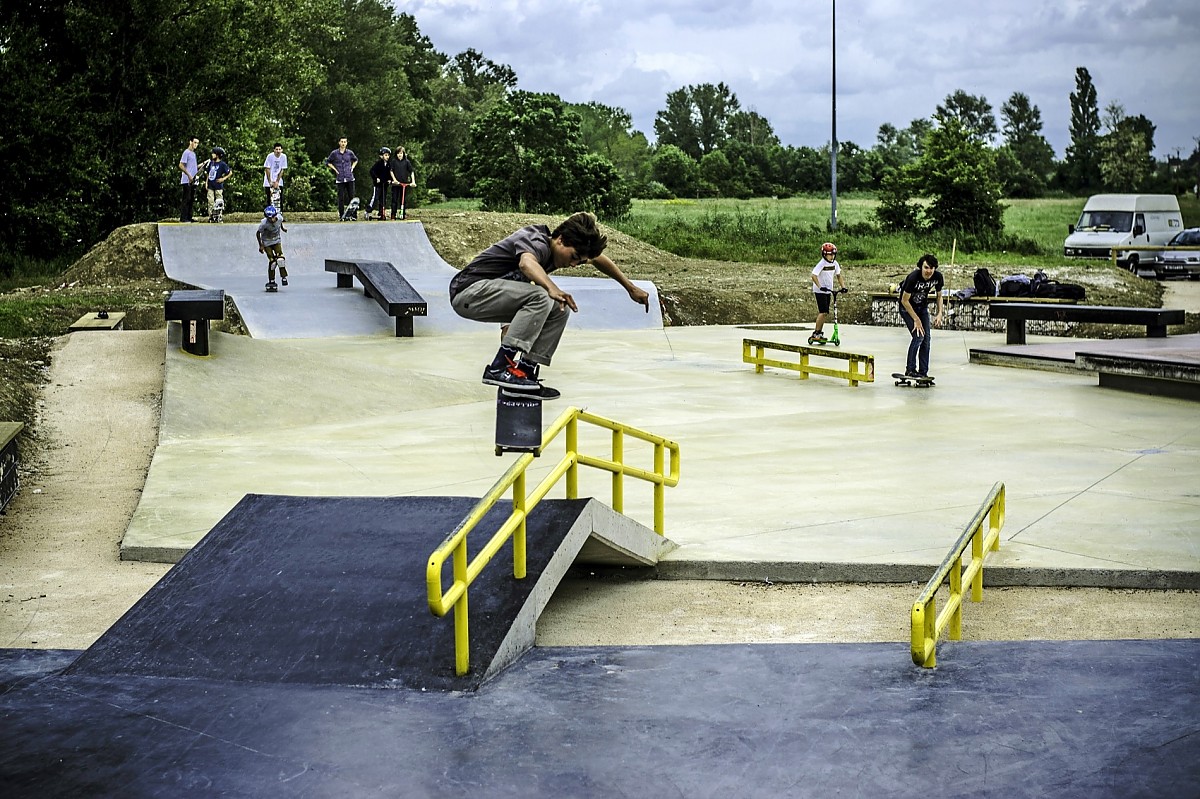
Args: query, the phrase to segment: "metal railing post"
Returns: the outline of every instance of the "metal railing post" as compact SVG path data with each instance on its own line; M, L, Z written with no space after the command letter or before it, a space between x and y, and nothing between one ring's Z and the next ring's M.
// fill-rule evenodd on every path
M623 479L624 475L622 470L617 469L612 472L611 482L612 490L612 508L619 513L623 513ZM614 464L623 465L623 434L621 430L614 429L611 436L612 444L612 460Z
M468 627L469 621L467 593L464 589L462 596L454 605L455 641L455 667L457 676L463 676L469 672L469 632ZM455 549L453 556L453 571L455 583L467 584L467 548L465 538Z
M513 502L514 512L520 515L520 521L513 533L513 574L515 579L523 579L526 575L526 548L527 514L526 476L523 470L516 478L513 485Z
M566 486L565 491L567 499L578 499L578 420L577 416L573 416L567 424L565 431L565 444L566 454L572 458L572 462L566 473Z
M663 482L659 481L653 485L653 499L654 531L663 536L665 529L664 508L665 504L665 487ZM661 477L665 477L664 464L664 456L665 446L656 442L654 450L654 468L655 474Z

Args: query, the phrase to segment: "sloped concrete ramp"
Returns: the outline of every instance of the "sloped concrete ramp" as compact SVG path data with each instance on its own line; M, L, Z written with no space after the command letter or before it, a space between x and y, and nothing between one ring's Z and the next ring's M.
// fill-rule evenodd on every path
M253 495L246 495L176 566L70 668L78 675L136 675L145 677L453 690L472 689L533 647L537 619L584 544L594 537L607 551L606 561L651 566L671 543L593 500L544 500L528 519L526 579L513 580L511 547L507 545L471 587L469 595L472 673L461 678L454 675L454 619L433 617L427 605L425 572L427 558L478 502L470 497L311 497ZM468 539L472 558L509 515L504 504L494 508ZM448 564L443 585L452 580Z
M415 318L415 336L434 336L453 332L478 330L481 324L458 317L449 305L448 283L456 271L437 254L420 222L376 223L288 223L283 243L291 283L277 293L265 293L266 257L257 251L256 224L245 223L201 224L160 223L159 234L164 270L170 278L202 288L223 289L234 300L252 337L273 339L395 335L395 322L356 285L354 289L336 289L334 274L323 271L325 259L386 261L392 263L428 304L428 316ZM575 297L580 309L570 322L573 328L588 330L660 329L663 323L656 287L647 280L636 283L651 294L650 311L632 302L616 282L599 275L595 278L559 277L556 282Z

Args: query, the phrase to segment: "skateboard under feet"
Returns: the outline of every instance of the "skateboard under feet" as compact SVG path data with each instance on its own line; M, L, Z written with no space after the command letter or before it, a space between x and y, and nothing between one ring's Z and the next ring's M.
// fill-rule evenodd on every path
M892 373L896 386L912 386L924 388L931 387L935 385L933 377L922 377L908 376L902 373Z

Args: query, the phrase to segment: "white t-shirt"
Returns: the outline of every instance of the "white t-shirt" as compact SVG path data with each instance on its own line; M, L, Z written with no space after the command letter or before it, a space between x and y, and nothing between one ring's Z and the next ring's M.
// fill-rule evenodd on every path
M821 291L832 292L834 287L834 280L835 276L841 274L840 266L836 259L832 261L827 261L823 258L812 271L812 275L817 277L817 281L814 283L813 288L814 293Z
M280 173L288 168L288 162L286 154L281 154L277 157L272 151L266 158L264 165L264 179L263 188L270 187L271 180L278 180L281 187L283 186L283 182L280 177Z

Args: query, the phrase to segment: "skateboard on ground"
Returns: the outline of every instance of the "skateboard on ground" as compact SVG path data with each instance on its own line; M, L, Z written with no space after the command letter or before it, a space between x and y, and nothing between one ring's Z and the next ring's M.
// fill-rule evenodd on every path
M340 218L341 221L357 221L361 203L358 197L354 197L345 208L344 212Z
M278 292L278 285L274 280L268 281L265 285L265 291L269 293L273 293Z
M933 377L921 377L907 376L902 373L892 373L896 386L912 386L924 388L931 387L935 385Z
M223 223L224 203L223 199L216 199L213 204L210 214L210 222L215 223Z

